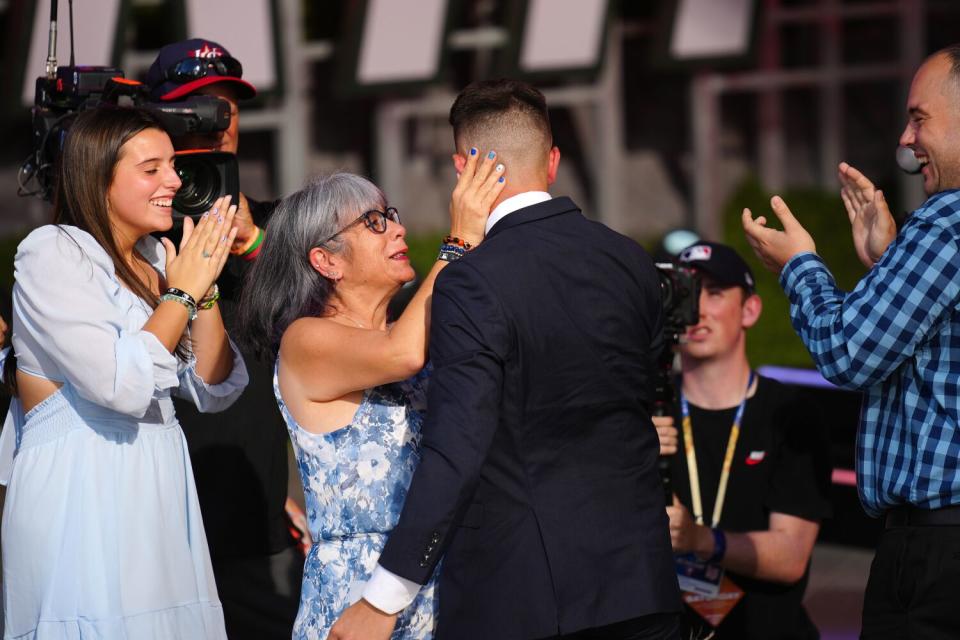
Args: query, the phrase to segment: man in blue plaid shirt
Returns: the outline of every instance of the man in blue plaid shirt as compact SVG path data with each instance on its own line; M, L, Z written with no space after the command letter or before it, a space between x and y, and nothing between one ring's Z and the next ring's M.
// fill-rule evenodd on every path
M869 271L850 294L840 291L823 261L816 255L814 242L778 196L771 203L785 230L768 229L764 216L754 220L749 209L743 212L746 237L765 266L780 274L781 284L789 297L792 322L823 376L841 387L865 391L857 449L857 476L861 501L869 515L885 518L885 530L879 543L866 591L861 638L960 638L960 465L960 225L960 44L933 54L919 69L912 83L907 106L909 119L899 143L912 149L921 164L927 201L909 217L898 234L882 193L861 173L845 163L840 165L841 193L851 222L855 249Z

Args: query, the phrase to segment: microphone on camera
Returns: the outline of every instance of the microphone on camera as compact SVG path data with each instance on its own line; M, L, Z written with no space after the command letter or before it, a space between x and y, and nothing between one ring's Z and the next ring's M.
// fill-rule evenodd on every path
M913 148L905 146L898 146L896 153L896 161L901 170L908 174L914 175L921 173L922 165L916 156Z

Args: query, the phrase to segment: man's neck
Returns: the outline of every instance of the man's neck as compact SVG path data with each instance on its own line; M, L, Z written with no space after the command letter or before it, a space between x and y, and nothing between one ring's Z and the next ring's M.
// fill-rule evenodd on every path
M682 356L683 368L683 393L689 402L701 408L715 410L736 407L742 401L750 374L750 366L745 353L739 352L729 357L704 360L697 360ZM748 395L752 395L756 387L750 390Z
M501 193L492 205L491 210L495 208L504 201L514 196L533 191L540 191L547 192L548 186L545 182L539 181L526 181L522 184L510 185L508 176L508 184Z

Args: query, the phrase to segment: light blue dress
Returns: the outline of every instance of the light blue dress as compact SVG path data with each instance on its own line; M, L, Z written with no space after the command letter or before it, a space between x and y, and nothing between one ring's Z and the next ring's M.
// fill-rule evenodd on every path
M222 384L206 385L195 372L195 358L185 363L172 356L153 334L141 330L152 310L117 280L111 259L90 235L75 227L42 226L21 242L16 256L12 342L21 371L62 383L62 387L23 416L19 402L14 399L0 441L0 478L8 484L2 524L4 638L8 640L115 640L197 640L226 638L186 444L172 407L171 393L192 399L202 411L219 411L230 405L248 382L242 356L234 348L234 369ZM142 254L162 273L165 265L163 245L148 236L137 245Z
M380 386L366 391L351 423L335 431L323 434L310 433L299 426L284 404L275 372L274 387L279 406L291 436L305 494L308 523L314 543L306 558L300 606L293 633L294 640L324 640L333 624L346 607L360 599L363 586L375 568L387 536L397 522L415 469L419 461L420 430L425 409L427 369L405 382ZM392 640L428 640L433 637L435 611L437 604L436 574L420 591L416 599L399 616Z

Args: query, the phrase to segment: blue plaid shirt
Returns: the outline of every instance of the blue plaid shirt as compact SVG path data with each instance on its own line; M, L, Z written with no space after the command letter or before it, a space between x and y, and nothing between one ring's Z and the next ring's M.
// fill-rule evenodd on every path
M849 294L840 291L822 259L810 252L794 256L784 268L779 279L790 300L791 321L823 376L838 386L865 391L857 444L857 474L859 495L866 511L874 517L897 505L910 504L929 509L960 503L960 277L960 191L945 191L931 197L913 213L880 260Z

